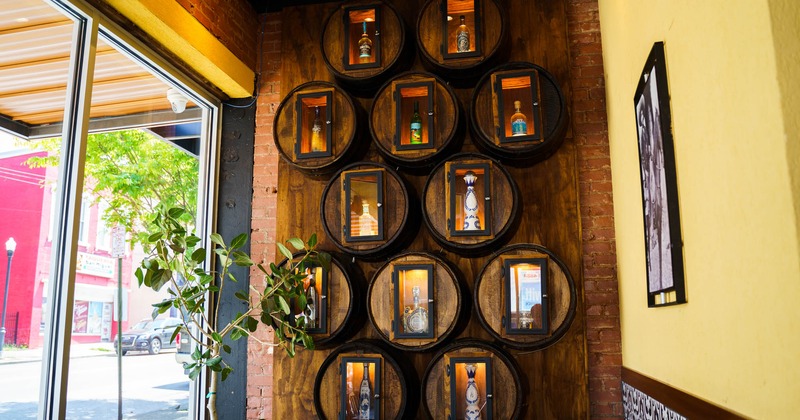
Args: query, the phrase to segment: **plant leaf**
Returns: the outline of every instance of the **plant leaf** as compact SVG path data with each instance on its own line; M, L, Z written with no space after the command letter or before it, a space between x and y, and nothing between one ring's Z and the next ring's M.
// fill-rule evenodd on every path
M217 233L212 233L210 236L210 240L214 243L222 247L226 246L225 245L222 236Z
M293 247L297 250L303 250L305 245L303 241L300 239L295 237L288 240L287 242Z
M293 257L292 254L286 246L279 242L276 245L280 251L288 260L292 260Z
M243 233L238 235L233 239L232 240L230 244L230 248L239 248L245 245L248 235Z

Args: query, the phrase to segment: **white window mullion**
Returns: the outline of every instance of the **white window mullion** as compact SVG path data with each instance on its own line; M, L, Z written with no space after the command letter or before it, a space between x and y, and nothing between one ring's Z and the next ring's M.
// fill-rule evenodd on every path
M45 329L45 334L39 409L38 418L43 419L64 419L66 414L68 369L69 365L78 234L84 177L84 160L87 138L98 29L97 20L64 5L63 8L72 14L75 20L69 77L67 85L62 137L61 164L59 169L58 190L55 221L56 227L52 245L51 280L48 285L48 324Z

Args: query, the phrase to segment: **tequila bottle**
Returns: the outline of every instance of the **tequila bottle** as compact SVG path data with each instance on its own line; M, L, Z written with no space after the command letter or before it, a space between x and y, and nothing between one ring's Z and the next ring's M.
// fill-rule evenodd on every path
M362 24L363 32L358 42L359 54L359 61L362 63L367 63L371 61L372 55L372 50L373 42L369 37L367 33L367 23L365 20Z
M413 307L409 312L405 314L404 325L407 333L421 334L427 333L429 325L428 320L428 310L420 306L420 287L415 285L412 289L413 297Z
M318 308L319 307L318 296L316 288L316 282L314 272L310 269L308 274L309 284L306 294L306 299L307 305L304 314L306 319L305 328L317 328L317 318L319 313Z
M470 31L465 22L465 16L461 14L460 19L460 24L457 30L456 37L456 52L461 53L470 51Z
M464 177L464 180L467 186L467 189L464 200L464 221L463 230L481 230L480 220L477 215L479 207L479 202L474 187L477 177L475 173L471 171L467 171Z
M373 236L377 235L378 225L377 221L370 213L368 200L362 200L362 213L359 217L359 236Z
M419 113L419 105L418 101L414 101L414 112L411 119L410 126L410 144L422 144L422 120Z
M512 116L510 120L511 127L512 131L512 136L522 136L527 135L527 120L525 115L520 111L521 105L521 101L514 101L515 112Z
M322 134L322 122L320 116L320 110L319 106L315 106L315 116L312 124L311 133L311 152L318 152L325 151L326 147L325 141Z
M363 363L363 378L361 382L359 398L360 397L359 413L358 418L360 420L366 420L370 419L371 407L371 393L372 395L371 385L369 379L369 363Z
M473 363L466 363L465 367L468 379L465 393L466 401L465 420L480 420L479 392L475 379L476 367Z

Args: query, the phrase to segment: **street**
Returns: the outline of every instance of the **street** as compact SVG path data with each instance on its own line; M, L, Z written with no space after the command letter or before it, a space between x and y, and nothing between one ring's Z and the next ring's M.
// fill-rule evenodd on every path
M122 413L124 419L186 419L189 390L189 380L183 373L183 369L175 360L174 350L155 355L144 353L130 353L122 358L123 381L122 390ZM66 419L118 419L118 388L116 355L112 352L88 357L75 358L70 360ZM0 418L7 420L35 419L37 415L41 361L26 361L12 364L0 364Z

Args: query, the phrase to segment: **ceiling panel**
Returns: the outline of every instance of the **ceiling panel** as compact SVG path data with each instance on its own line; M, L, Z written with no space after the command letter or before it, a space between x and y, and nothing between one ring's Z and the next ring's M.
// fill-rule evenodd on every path
M38 125L58 123L62 120L68 78L73 22L57 10L40 0L0 0L0 117L33 128ZM131 60L100 40L97 47L96 65L91 103L91 117L112 117L172 110L166 97L167 85Z

